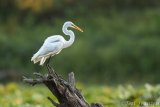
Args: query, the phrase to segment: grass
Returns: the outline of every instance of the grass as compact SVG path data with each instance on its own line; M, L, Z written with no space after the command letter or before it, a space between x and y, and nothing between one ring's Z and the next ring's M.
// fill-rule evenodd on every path
M130 106L137 107L141 106L148 107L160 107L160 85L153 86L149 84L146 84L142 86L136 87L136 88L131 85L127 85L123 86L122 85L116 86L86 86L80 83L77 83L78 88L81 89L86 99L89 103L93 102L97 102L101 103L106 107L132 107ZM55 99L49 91L44 86L40 85L34 86L35 87L30 86L22 85L15 83L10 83L6 84L0 84L0 107L53 107L49 101L47 100L47 96L52 96L53 99Z

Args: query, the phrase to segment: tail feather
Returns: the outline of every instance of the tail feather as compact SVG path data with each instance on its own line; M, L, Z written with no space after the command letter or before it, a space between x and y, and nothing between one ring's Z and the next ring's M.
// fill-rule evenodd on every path
M40 61L41 59L42 58L37 58L33 60L34 64Z
M39 55L36 54L35 53L31 59L31 61L34 61L37 57Z
M36 55L35 53L31 59L31 61L35 62L34 63L34 64L40 61L41 59L41 57L38 57L38 53L36 53Z
M46 57L42 57L40 61L40 65L43 66L47 58Z
M38 62L40 62L40 65L43 66L47 58L48 60L49 56L50 55L39 56L39 54L37 52L36 55L35 53L31 59L32 62L33 60L34 64Z

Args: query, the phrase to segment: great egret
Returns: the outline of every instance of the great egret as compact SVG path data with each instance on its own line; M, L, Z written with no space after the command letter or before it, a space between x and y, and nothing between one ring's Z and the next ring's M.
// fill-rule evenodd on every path
M75 36L73 31L72 30L68 30L69 27L73 28L82 32L84 31L70 21L66 21L68 22L65 22L62 28L63 33L66 35L70 36L70 38L67 42L63 37L64 36L59 35L55 35L51 36L46 39L41 47L38 51L39 52L35 53L31 59L32 62L33 60L34 64L38 62L40 62L40 66L41 65L43 66L46 60L48 59L47 65L48 64L51 57L60 53L63 48L66 48L72 45L75 39Z

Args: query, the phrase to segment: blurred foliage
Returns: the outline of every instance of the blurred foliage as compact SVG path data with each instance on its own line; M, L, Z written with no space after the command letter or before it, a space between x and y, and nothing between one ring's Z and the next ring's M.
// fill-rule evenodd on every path
M160 72L160 56L159 58L160 52L160 11L160 0L98 0L100 1L94 0L61 0L63 1L55 0L0 0L0 66L0 71L17 71L22 74L26 71L29 74L34 71L42 72L45 69L30 62L32 56L39 48L42 44L44 39L50 35L59 34L64 35L60 29L65 21L70 20L81 27L84 31L84 33L75 32L76 36L76 40L73 46L64 50L57 56L52 59L52 64L56 70L64 75L71 71L76 72L78 79L87 82L91 81L95 83L104 82L112 83L131 82L136 81L139 83L144 82L149 82L156 83L160 82L159 76ZM89 79L88 75L91 75ZM69 38L63 36L67 39Z
M50 8L54 5L51 4L53 4L53 0L15 0L15 3L18 8L19 6L19 9L26 10L28 9L34 12L38 12L45 11L49 9L52 9Z
M137 107L160 107L159 100L160 102L160 85L153 86L149 84L145 84L144 86L135 87L131 85L126 85L124 86L120 85L115 87L113 86L87 86L80 84L82 83L77 83L78 88L79 88L83 90L82 92L89 103L94 102L98 102L104 105L104 107L132 107L130 106ZM57 101L55 97L45 88L40 85L35 87L26 86L15 83L9 83L4 85L0 83L0 100L1 106L6 107L52 107L51 103L47 100L47 96L53 97L54 100Z

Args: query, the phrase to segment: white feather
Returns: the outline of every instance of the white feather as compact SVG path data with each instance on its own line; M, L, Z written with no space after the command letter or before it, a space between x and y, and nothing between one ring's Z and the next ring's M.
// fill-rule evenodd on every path
M51 56L53 56L59 53L60 53L63 48L66 48L72 45L74 41L75 37L73 32L72 31L67 29L68 27L72 27L74 24L71 22L68 22L64 23L64 24L62 29L64 33L65 34L70 36L70 38L67 42L62 36L59 35L51 36L46 39L41 47L38 51L39 52L35 53L31 59L31 61L33 61L35 63L40 62L40 65L44 65L45 61Z

